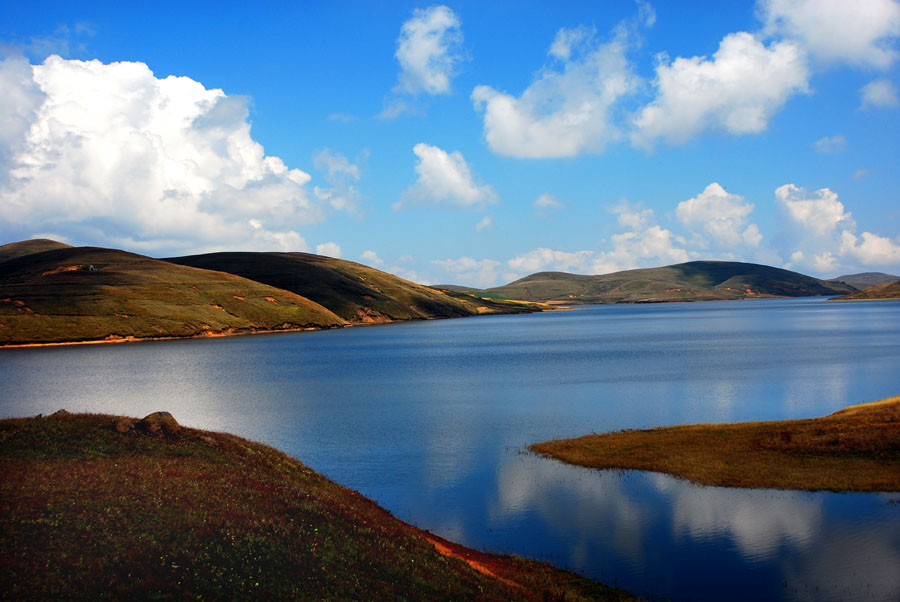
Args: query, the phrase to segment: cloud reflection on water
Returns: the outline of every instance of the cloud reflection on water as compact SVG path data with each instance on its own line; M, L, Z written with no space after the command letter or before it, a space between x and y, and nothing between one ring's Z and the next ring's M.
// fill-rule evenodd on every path
M595 578L617 573L619 584L638 592L647 578L657 584L656 594L697 599L717 599L683 589L686 579L675 576L686 570L696 573L698 566L713 566L735 591L736 598L759 599L769 591L752 582L761 575L747 574L746 566L756 566L762 573L775 573L764 579L769 588L786 589L787 599L810 600L854 599L895 600L900 594L900 522L890 518L897 515L897 504L880 495L743 489L698 486L667 475L635 471L607 471L583 469L531 454L504 457L497 476L496 491L487 502L490 524L497 527L540 523L540 530L533 530L534 538L551 537L563 546L563 564Z

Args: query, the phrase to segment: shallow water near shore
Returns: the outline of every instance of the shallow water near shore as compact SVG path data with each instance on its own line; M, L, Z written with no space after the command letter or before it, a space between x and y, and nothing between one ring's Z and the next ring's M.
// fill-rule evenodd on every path
M518 316L494 316L327 331L134 344L0 350L0 417L53 413L57 408L140 416L168 409L182 424L234 433L276 446L344 485L375 499L398 517L469 546L536 557L652 598L679 600L895 600L900 598L900 494L842 494L699 487L665 475L582 469L530 454L523 447L532 442L593 432L671 424L800 418L824 415L848 405L900 394L900 302L839 303L813 299L590 307L571 311Z

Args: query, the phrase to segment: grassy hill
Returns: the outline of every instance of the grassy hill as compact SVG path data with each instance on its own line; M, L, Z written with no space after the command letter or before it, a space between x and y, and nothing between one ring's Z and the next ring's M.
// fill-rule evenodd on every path
M11 243L0 246L0 263L13 258L45 251L57 249L71 248L71 245L47 239L34 239Z
M539 309L518 304L497 304L466 295L449 295L436 289L417 284L373 268L349 261L305 253L280 253L225 252L165 259L171 263L230 273L293 292L315 301L349 322L386 322L402 320L461 317L487 313L512 313Z
M666 267L631 270L602 275L580 275L557 272L540 272L501 287L486 289L490 293L497 293L506 297L531 301L560 301L568 303L637 303L740 299L754 297L788 297L843 294L853 291L853 287L841 283L827 282L787 270L756 264L713 261L696 261Z
M837 301L852 300L877 300L900 299L900 280L876 285L832 299Z
M0 263L0 345L31 343L49 343L155 337L181 337L246 331L335 327L344 325L345 321L316 303L298 295L235 276L177 265L122 251L90 247L64 247L18 256Z
M338 485L274 449L230 435L184 428L162 411L140 420L112 416L58 413L49 417L0 420L0 597L5 600L509 600L634 600L629 595L545 564L470 550L399 521L369 499Z
M900 276L895 276L880 272L866 272L855 274L839 276L829 280L829 282L842 282L861 290L862 289L880 284L884 284L900 280Z

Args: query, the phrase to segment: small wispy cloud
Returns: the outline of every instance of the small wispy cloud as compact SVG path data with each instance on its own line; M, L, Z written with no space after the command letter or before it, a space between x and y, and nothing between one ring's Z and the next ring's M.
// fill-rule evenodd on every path
M384 119L392 119L404 114L422 114L422 108L414 99L423 94L430 96L448 94L452 91L452 82L465 58L462 47L463 37L460 20L451 8L444 5L437 5L423 9L415 9L412 16L402 25L395 53L400 69L392 94L385 98L383 108L378 117Z
M551 211L562 210L566 205L553 195L549 193L543 193L536 199L532 203L538 217L547 217Z
M890 80L882 79L870 82L861 88L861 107L865 109L868 108L892 108L897 107L900 103L897 87Z
M817 152L825 154L837 154L844 151L847 145L847 141L843 135L838 134L833 136L825 136L814 142L813 146Z
M490 228L493 226L493 218L490 216L484 216L474 227L474 231L480 232Z

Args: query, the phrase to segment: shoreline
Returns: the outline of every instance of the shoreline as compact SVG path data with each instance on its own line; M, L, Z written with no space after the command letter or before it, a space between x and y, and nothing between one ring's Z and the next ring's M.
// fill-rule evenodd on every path
M0 349L14 349L85 345L117 344L159 341L188 340L210 338L219 338L268 334L305 332L325 330L338 330L358 326L365 326L370 324L347 324L340 327L327 328L323 327L303 327L280 329L257 329L237 331L210 331L193 335L181 336L164 336L142 337L109 335L105 338L79 341L66 341L39 343L40 342L5 344L0 345Z
M743 488L849 492L900 492L900 430L900 395L878 401L850 406L821 418L715 424L697 424L622 431L541 442L527 446L530 451L570 464L597 469L638 470L667 474L702 485Z
M388 319L370 322L351 322L340 326L330 327L308 327L214 331L205 331L194 335L178 336L153 336L145 337L109 335L106 338L76 341L38 342L4 344L0 345L0 350L84 345L135 343L154 341L162 341L185 340L285 333L290 333L335 330L350 328L376 326L413 322L461 319L491 315L520 315L521 312L502 313L498 312L486 312L468 316L463 316L398 320ZM571 307L548 307L529 313L540 313L571 310Z
M493 601L558 599L639 600L630 594L544 562L469 548L400 519L371 499L338 483L278 449L231 434L181 426L169 412L156 412L141 419L113 415L72 413L61 410L51 415L0 419L0 479L6 491L6 511L0 518L0 554L9 560L5 592L18 592L17 599L55 599L75 590L85 599L127 599L152 593L167 600L194 597L221 599L376 599L482 600Z

